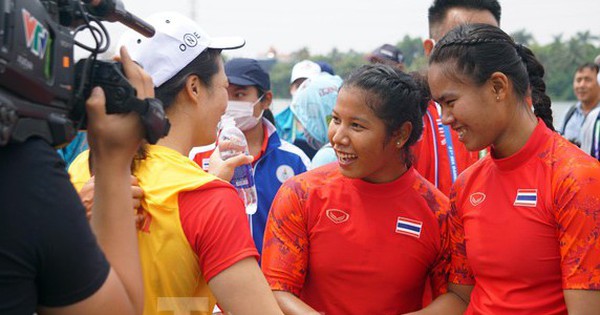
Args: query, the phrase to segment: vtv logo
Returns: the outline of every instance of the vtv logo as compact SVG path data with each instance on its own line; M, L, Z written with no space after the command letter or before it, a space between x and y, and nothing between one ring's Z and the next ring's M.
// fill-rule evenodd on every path
M23 20L24 24L25 35L27 46L35 56L38 56L41 60L44 57L49 38L49 33L47 29L33 16L26 10L22 9Z

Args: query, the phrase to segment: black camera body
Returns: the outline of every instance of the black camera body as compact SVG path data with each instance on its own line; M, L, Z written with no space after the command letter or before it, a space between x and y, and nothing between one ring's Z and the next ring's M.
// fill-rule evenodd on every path
M75 42L73 28L83 23L84 17L88 14L80 0L0 0L0 75L0 147L10 142L21 142L32 136L38 136L55 146L67 144L76 134L78 128L85 129L85 102L93 86L100 86L105 90L107 113L124 113L136 110L143 116L145 112L153 117L142 117L147 133L148 142L154 143L168 132L169 124L162 108L149 110L147 106L159 106L156 101L144 102L137 99L135 89L124 76L122 67L119 63L99 61L94 58L81 60L74 66L73 54ZM103 0L104 12L115 12L114 8L123 9L117 0ZM125 15L113 14L106 19ZM154 137L148 134L149 127L157 130L150 130Z
M111 114L116 113L125 113L130 111L126 108L125 104L128 99L136 96L136 91L128 82L124 75L122 64L118 62L113 62L97 61L92 64L92 73L94 73L94 83L103 87L107 103L107 113ZM76 64L75 81L81 81L84 70L85 64L89 60L85 59L80 61ZM92 86L90 81L84 84L84 95L90 95ZM74 109L81 109L81 105L75 106ZM75 116L79 116L75 112Z
M83 59L78 61L75 67L75 82L83 82L83 97L74 98L75 103L71 112L71 117L76 121L80 122L80 128L85 129L87 123L85 117L85 101L90 94L93 87L98 86L103 88L106 100L106 113L111 114L126 113L134 111L140 114L146 133L146 140L150 143L154 144L169 131L170 125L166 118L162 104L159 100L155 99L139 100L135 89L129 82L125 76L123 66L120 62ZM91 63L92 80L85 80L83 77L86 71L87 63Z
M0 0L0 6L4 11L0 18L0 71L0 112L8 113L0 119L0 145L6 144L9 140L24 141L31 135L38 135L55 145L68 142L74 136L76 131L68 118L70 110L73 91L73 51L74 39L68 28L59 24L58 19L52 17L51 13L59 8L49 3L45 6L38 0Z

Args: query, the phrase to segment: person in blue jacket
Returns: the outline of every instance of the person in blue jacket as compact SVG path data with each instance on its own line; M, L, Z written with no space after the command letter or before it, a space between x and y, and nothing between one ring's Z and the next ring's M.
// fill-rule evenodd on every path
M255 180L258 197L258 210L251 218L251 225L253 236L257 248L261 253L264 230L270 207L276 193L283 182L293 176L304 172L309 168L310 160L302 150L290 143L279 138L275 126L262 116L264 111L270 107L273 96L271 89L269 74L263 70L255 59L237 58L229 61L225 66L225 72L229 81L228 93L229 101L225 115L233 117L236 122L236 126L242 130L247 139L250 154L254 157L253 163Z

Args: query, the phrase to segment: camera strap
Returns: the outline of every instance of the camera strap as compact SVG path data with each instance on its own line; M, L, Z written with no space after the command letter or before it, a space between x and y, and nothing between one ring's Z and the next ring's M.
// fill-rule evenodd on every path
M148 98L141 100L136 97L130 97L125 103L126 107L139 114L145 131L145 139L151 144L155 144L161 138L167 135L170 129L170 123L164 111L162 102L158 99L154 98Z

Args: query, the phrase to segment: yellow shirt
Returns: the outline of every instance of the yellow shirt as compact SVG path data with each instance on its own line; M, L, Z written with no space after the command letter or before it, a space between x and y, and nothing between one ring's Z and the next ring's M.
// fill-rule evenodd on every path
M190 310L200 311L201 314L211 314L216 302L199 268L198 257L188 242L181 225L178 204L178 196L180 192L194 190L207 183L219 179L205 172L194 162L177 152L164 146L148 145L147 157L138 166L134 174L144 192L144 197L141 203L145 220L138 227L138 238L144 283L145 302L143 314L173 314L174 309L188 314ZM89 151L85 151L76 158L69 168L72 182L78 192L89 179L88 158Z

